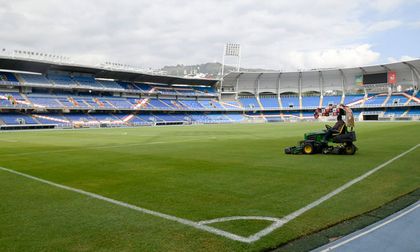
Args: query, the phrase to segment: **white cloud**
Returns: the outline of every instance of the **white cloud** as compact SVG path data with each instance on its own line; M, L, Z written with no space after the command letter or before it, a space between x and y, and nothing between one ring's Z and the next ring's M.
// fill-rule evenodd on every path
M384 20L386 21L381 21L371 24L367 29L368 32L380 32L396 28L402 25L402 22L399 20Z
M362 44L364 45L360 45L339 49L331 49L319 51L302 52L296 51L290 52L288 56L291 59L292 67L300 69L325 68L336 67L343 67L362 66L371 64L378 60L381 55L377 52L372 51L371 46L367 44Z
M417 29L420 28L420 21L416 21L411 23L410 22L409 27Z
M389 57L388 60L389 63L392 63L404 61L409 61L419 59L417 58L406 55L403 55L405 56L401 56L400 58Z
M408 0L373 0L369 1L368 5L375 10L382 12L392 12L396 9L404 2L408 2Z
M397 17L389 21L389 13L380 16L377 20L365 19L364 15L391 10L401 5L403 1L381 0L356 0L350 1L320 0L308 2L307 0L263 0L257 2L253 0L118 0L74 0L70 1L50 0L0 0L0 46L12 49L27 49L67 55L90 62L101 61L105 59L147 67L160 67L166 64L190 64L221 60L221 53L225 41L238 42L242 44L243 67L290 68L296 66L296 60L289 58L291 52L324 51L346 52L345 46L350 44L363 45L369 34L394 28L401 24ZM329 65L337 63L344 64L331 57L323 56L322 64ZM365 61L371 62L372 55L368 54L370 58ZM370 47L365 52L373 51Z

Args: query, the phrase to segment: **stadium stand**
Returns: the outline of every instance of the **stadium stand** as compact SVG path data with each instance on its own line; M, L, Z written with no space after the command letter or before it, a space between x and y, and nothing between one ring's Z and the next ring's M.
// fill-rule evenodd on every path
M239 100L242 104L243 107L246 108L255 109L259 109L260 107L258 102L256 98L257 97L240 97Z
M9 125L17 125L34 124L38 124L38 123L35 119L30 116L25 114L12 113L8 113L6 114L0 114L0 120L6 124Z
M100 85L101 83L102 85L105 89L111 89L124 90L124 89L121 85L121 83L118 83L114 81L108 81L103 80L99 81Z
M323 98L323 102L322 107L324 107L330 105L337 105L341 103L342 96L324 96Z
M295 109L300 107L299 104L299 97L295 96L283 96L281 97L282 107L285 108L293 108Z
M7 72L0 72L0 84L18 85L20 84L16 77L15 77L13 73Z
M76 82L72 80L73 79L69 76L65 75L53 74L49 74L47 77L50 81L56 85L66 86L75 85L76 85Z
M303 96L302 99L302 108L318 108L320 104L320 96Z
M363 101L364 97L364 95L362 94L350 94L345 96L344 103L345 105L349 105L356 102Z
M260 101L263 107L263 108L268 109L274 108L278 109L280 107L279 104L277 96L260 96Z
M381 95L372 95L368 96L368 99L364 102L364 106L380 106L386 101L387 97L387 95L383 94Z
M342 71L326 70L328 78L322 89L310 83L319 83L319 77L309 82L305 72L300 73L306 82L299 81L299 73L281 73L279 80L273 79L272 84L268 82L269 78L257 77L266 73L240 73L241 78L234 72L227 75L223 84L233 91L219 92L216 88L219 83L215 80L185 79L173 77L131 73L117 73L109 70L99 69L93 71L89 68L79 72L80 67L66 66L51 66L40 72L32 71L39 68L36 62L28 61L24 69L14 69L15 65L6 66L7 71L0 72L0 125L36 125L53 124L59 127L101 127L105 125L114 127L169 124L226 123L253 122L257 121L276 122L291 120L312 120L315 108L343 103L353 108L355 118L362 120L365 115L377 115L379 119L390 120L398 119L411 120L419 120L420 96L417 82L407 82L411 77L407 75L407 67L403 62L386 66L395 71L401 84L376 86L362 86L350 83L342 83L341 73L346 75L346 80L354 80L354 72L361 70L356 68ZM259 81L252 81L254 77L264 79L263 86L258 86ZM420 70L420 60L409 63ZM364 71L370 71L367 66Z
M22 74L16 74L16 76L20 76L23 83L21 84L30 84L43 85L47 86L52 84L44 75L38 74L26 74L20 73Z

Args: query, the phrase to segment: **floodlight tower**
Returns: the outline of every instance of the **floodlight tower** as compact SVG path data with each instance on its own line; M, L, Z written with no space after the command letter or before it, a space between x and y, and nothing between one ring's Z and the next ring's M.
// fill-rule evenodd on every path
M236 67L238 72L240 71L241 55L241 51L240 44L236 43L226 43L226 44L224 47L222 60L222 64L220 86L220 91L222 91L224 74L225 62L226 57L235 58L236 58Z

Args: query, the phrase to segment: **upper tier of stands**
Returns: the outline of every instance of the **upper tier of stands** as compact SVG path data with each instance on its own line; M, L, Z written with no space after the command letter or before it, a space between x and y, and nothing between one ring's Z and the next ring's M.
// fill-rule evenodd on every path
M216 100L207 98L196 99L188 99L184 98L174 99L146 98L115 97L111 96L78 95L68 94L55 94L35 93L23 94L16 92L0 92L0 107L7 108L28 108L65 109L72 109L117 110L185 110L189 111L200 110L223 110L227 109Z
M179 87L163 85L140 83L133 83L108 80L98 80L89 75L76 75L72 76L64 74L50 74L46 75L22 73L0 72L0 85L25 86L47 87L58 88L80 88L104 91L110 91L134 93L144 93L180 96L217 96L215 88L211 87L191 86L193 87Z
M281 97L282 107L285 108L291 108L298 109L300 108L299 101L299 97L295 96L283 96Z
M298 110L303 109L312 110L319 107L322 102L322 107L330 105L339 105L343 99L345 104L354 107L388 107L411 106L420 105L420 99L405 93L396 93L391 95L383 94L369 94L367 98L360 94L343 96L303 96L300 102L299 96L279 96L241 97L236 101L220 101L203 97L193 99L185 97L164 98L152 97L148 98L132 97L128 97L92 94L87 93L78 95L71 92L58 92L54 94L48 94L41 91L34 90L34 93L4 92L0 92L0 108L15 108L20 109L25 108L87 110L91 109L96 110L181 110L185 111L238 110Z
M256 97L242 97L238 99L241 101L243 107L249 109L259 109L260 107L260 106Z
M260 96L260 100L261 104L264 108L278 108L280 107L278 98L276 97L278 96Z
M306 108L316 108L320 107L320 96L303 96L302 99L302 106Z

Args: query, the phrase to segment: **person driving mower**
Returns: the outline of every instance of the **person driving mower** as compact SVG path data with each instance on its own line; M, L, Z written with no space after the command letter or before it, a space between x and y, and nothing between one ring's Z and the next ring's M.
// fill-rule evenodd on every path
M354 155L358 148L353 144L356 140L356 134L353 129L355 120L351 108L342 104L341 104L336 107L330 107L324 110L319 108L315 111L314 116L317 120L321 116L330 116L332 113L337 115L337 121L333 127L326 125L326 130L314 132L305 133L303 140L298 142L298 146L285 147L284 153L287 154L313 154L318 153L327 154ZM345 115L344 121L342 115ZM332 146L328 144L332 142Z
M326 125L327 129L326 133L323 139L323 142L326 143L327 143L329 139L331 139L334 133L340 133L344 126L345 126L345 122L342 120L342 116L340 113L337 117L337 121L333 127Z

